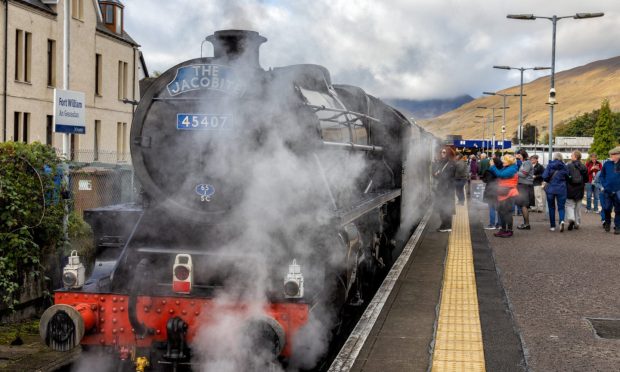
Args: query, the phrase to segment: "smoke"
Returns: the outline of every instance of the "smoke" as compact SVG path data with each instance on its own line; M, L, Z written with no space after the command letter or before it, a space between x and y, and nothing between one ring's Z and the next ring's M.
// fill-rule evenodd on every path
M332 222L333 214L330 192L342 201L357 187L366 167L364 155L340 150L327 153L316 153L317 130L314 123L300 121L298 106L290 104L299 99L289 79L275 79L270 85L256 82L253 67L241 58L233 63L235 78L248 83L244 97L220 102L216 110L233 118L233 133L211 133L212 138L200 148L190 151L179 143L182 154L195 153L195 162L208 155L208 161L201 182L216 184L215 199L227 196L226 187L238 188L234 194L238 197L231 212L221 223L232 237L216 248L206 240L203 244L219 254L209 266L222 274L222 287L217 294L192 345L192 349L202 371L228 371L276 369L273 352L254 347L255 335L247 330L250 320L270 317L270 295L282 293L284 280L293 259L301 265L306 291L305 299L313 305L309 321L294 337L290 346L294 352L289 369L312 368L327 350L336 311L331 305L331 292L336 278L330 276L344 268L346 253ZM214 109L212 104L206 103L196 111L207 113ZM200 180L191 178L183 188L192 189L192 183ZM321 177L321 168L325 173L325 178Z

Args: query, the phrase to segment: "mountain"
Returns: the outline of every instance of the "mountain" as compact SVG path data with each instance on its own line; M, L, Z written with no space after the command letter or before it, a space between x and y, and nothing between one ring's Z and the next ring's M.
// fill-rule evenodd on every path
M594 62L555 74L555 84L557 104L554 109L554 127L579 115L600 108L603 98L609 99L612 111L620 111L620 56ZM488 138L491 131L491 110L476 109L480 106L489 107L502 107L503 99L498 96L483 96L467 103L456 109L435 118L418 121L426 129L442 138L449 134L458 134L466 138L481 138L483 129L482 119L474 116L485 115L488 119L484 138ZM550 76L544 76L524 85L523 110L523 125L529 123L537 127L540 133L545 133L549 125L549 108L547 104L550 85ZM518 126L519 106L519 97L506 97L506 105L510 107L506 112L506 139L511 138ZM501 139L502 117L496 118L494 131L497 139ZM504 94L519 94L519 85L497 92ZM502 115L502 110L495 110L495 115Z
M455 109L468 102L472 101L474 98L468 95L461 96L449 99L414 100L402 99L386 99L385 101L391 105L399 109L410 113L416 120L433 118L447 112Z

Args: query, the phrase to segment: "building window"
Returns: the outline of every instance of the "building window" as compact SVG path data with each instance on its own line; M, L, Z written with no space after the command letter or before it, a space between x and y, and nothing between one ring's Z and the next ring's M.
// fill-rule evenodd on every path
M118 65L118 100L122 100L127 98L127 89L128 67L128 63L119 60Z
M70 156L70 160L74 161L78 161L79 159L79 135L77 134L70 134L70 143L71 149Z
M76 19L83 20L84 16L84 11L83 0L72 0L72 17Z
M51 115L47 115L46 118L46 144L53 147L53 116Z
M16 31L15 54L15 80L25 82L31 82L31 70L32 48L32 33L17 29Z
M116 19L115 23L116 33L118 34L122 34L122 26L123 22L122 17L122 10L120 7L116 7Z
M23 113L22 132L22 142L27 143L29 142L29 138L30 120L30 113Z
M124 161L126 160L125 156L127 151L126 148L127 123L118 122L117 125L117 161Z
M14 112L13 141L17 142L21 142L28 143L29 139L30 119L30 113Z
M95 120L94 125L94 129L93 133L94 133L93 158L94 162L99 160L99 147L100 135L101 121L99 120Z
M56 44L54 40L48 39L47 42L47 85L50 87L54 87L56 84Z
M95 72L96 70L95 83L95 95L100 96L102 96L102 55L100 54L96 54L96 67Z
M14 123L13 130L13 140L14 142L18 142L20 137L21 117L21 112L14 112L14 118L13 125Z
M114 24L114 6L112 5L101 5L103 6L105 10L104 13L105 23L108 24Z

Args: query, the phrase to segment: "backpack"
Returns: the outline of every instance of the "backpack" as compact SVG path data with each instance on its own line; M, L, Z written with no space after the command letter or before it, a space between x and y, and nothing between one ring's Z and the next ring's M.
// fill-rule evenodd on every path
M580 171L576 165L572 163L568 165L568 171L570 178L569 182L574 185L579 184L583 182L583 179Z

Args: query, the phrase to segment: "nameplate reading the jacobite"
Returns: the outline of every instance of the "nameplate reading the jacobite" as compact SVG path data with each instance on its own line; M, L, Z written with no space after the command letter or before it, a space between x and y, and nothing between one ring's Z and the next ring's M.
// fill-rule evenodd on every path
M173 97L186 92L200 90L214 90L223 92L238 96L242 96L244 92L244 85L237 80L234 70L228 66L212 64L198 64L185 66L178 68L174 78L167 86L168 93Z

